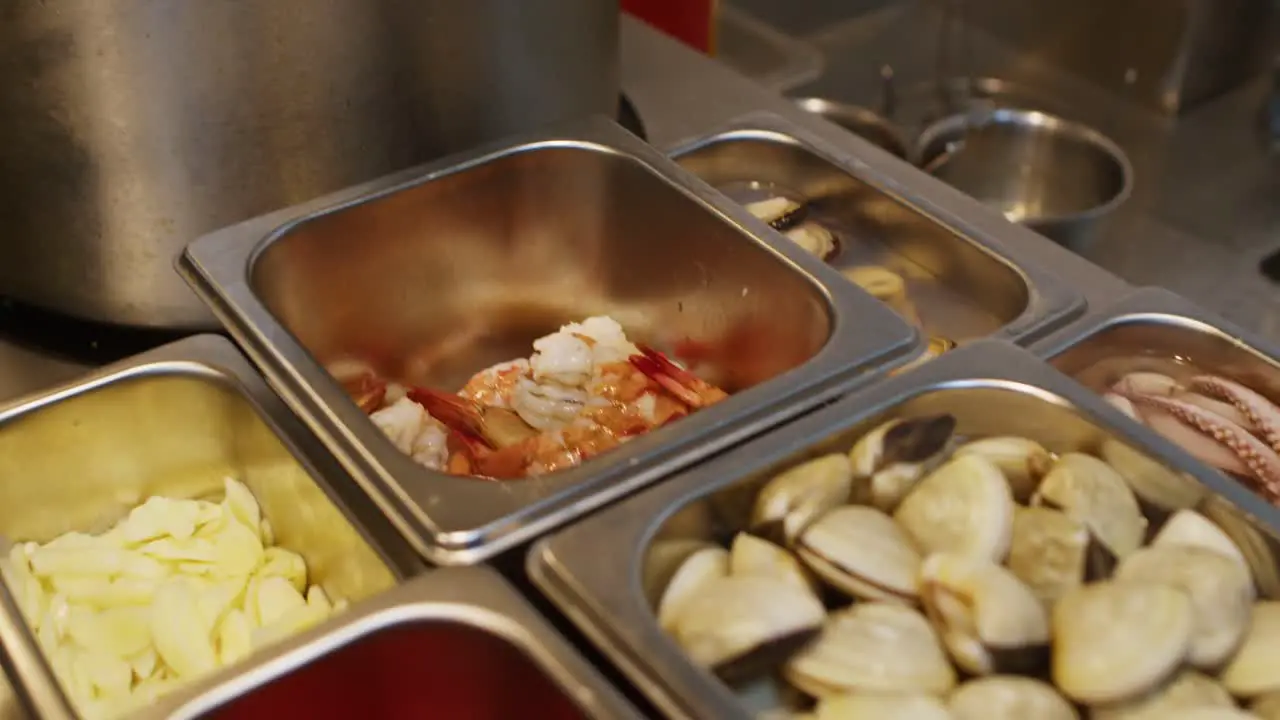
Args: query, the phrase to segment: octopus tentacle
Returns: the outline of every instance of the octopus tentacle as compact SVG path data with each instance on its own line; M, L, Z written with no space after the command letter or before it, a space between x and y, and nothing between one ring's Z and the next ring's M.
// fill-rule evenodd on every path
M1272 498L1280 497L1280 455L1246 430L1215 414L1195 405L1172 398L1135 394L1126 397L1138 407L1149 408L1165 414L1202 433L1226 448L1241 461L1251 476L1261 484L1260 491ZM1187 446L1187 450L1205 459L1195 446ZM1221 463L1205 460L1217 465Z
M1191 387L1215 397L1228 401L1242 413L1264 438L1274 451L1280 454L1280 408L1264 396L1241 384L1225 378L1205 375L1192 378L1189 383Z

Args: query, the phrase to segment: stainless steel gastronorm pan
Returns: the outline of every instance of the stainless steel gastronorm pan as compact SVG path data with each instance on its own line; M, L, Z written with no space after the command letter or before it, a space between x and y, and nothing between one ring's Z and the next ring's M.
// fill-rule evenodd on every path
M1252 513L1266 510L1256 498L1201 467L1153 433L1130 422L1118 410L1008 341L986 340L954 351L917 369L840 400L537 542L526 561L534 583L628 675L664 712L679 718L750 717L728 686L689 662L676 644L659 629L652 609L663 587L689 549L688 539L723 541L745 526L756 492L772 475L805 459L834 451L847 451L862 434L890 417L948 412L956 417L958 433L973 435L1017 434L1036 439L1055 452L1088 447L1109 436L1180 472L1190 490L1203 489L1201 509L1223 525L1243 547L1255 549L1251 562L1273 576L1277 566Z
M1117 373L1146 368L1149 363L1160 365L1174 359L1187 362L1206 371L1239 381L1274 401L1280 401L1280 348L1173 293L1160 288L1141 288L1095 315L1056 334L1035 347L1035 352L1049 361L1053 366L1097 391L1103 391Z
M432 717L483 720L535 717L550 720L638 720L641 716L491 568L447 568L430 572L356 606L305 633L255 656L244 669L224 672L181 694L166 698L139 718L215 718L229 720L270 717L375 718L386 720Z
M887 260L903 272L928 329L961 340L992 336L1028 342L1083 312L1083 297L1037 266L1012 243L1006 244L938 219L913 204L908 191L877 180L873 169L852 153L771 113L750 113L707 136L681 145L669 153L680 165L709 184L733 195L760 195L771 189L799 198L818 198L823 222L846 241L830 262L839 268Z
M476 562L823 401L867 378L867 370L917 350L918 336L892 313L612 122L594 118L566 130L517 139L366 185L207 236L188 247L179 268L268 377L430 561L455 564ZM338 356L355 356L378 362L383 373L409 382L454 390L471 374L495 362L529 354L531 341L568 321L598 314L612 315L637 339L665 349L683 338L703 342L720 361L715 378L736 396L573 469L530 480L496 483L430 472L397 451L322 367Z
M185 339L103 369L54 390L17 401L0 410L0 534L6 541L47 541L67 531L101 532L151 495L181 498L220 495L227 474L242 480L254 494L280 545L304 556L310 577L333 597L355 601L380 593L423 569L420 560L385 519L262 382L245 358L226 339L208 335ZM0 594L0 642L9 679L37 718L75 717L6 586Z

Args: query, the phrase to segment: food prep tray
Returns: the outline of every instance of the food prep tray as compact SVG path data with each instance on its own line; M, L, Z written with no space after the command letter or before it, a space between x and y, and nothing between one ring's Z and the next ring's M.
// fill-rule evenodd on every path
M475 563L834 397L919 349L919 335L888 310L663 156L605 119L596 119L512 140L353 188L206 236L191 245L179 261L179 269L268 378L426 558L441 565ZM337 354L363 354L403 369L412 381L450 390L492 363L526 355L533 339L591 315L611 315L637 340L664 349L683 338L700 342L721 360L733 397L573 468L531 479L496 483L432 472L399 452L323 368Z
M1180 366L1189 365L1245 385L1273 402L1280 398L1280 348L1269 342L1169 291L1159 288L1141 288L1093 316L1043 341L1033 349L1059 370L1098 392L1104 392L1117 375L1138 370L1185 375ZM1280 512L1267 505L1265 515L1272 524L1280 523Z
M700 139L687 142L669 153L682 167L734 199L751 203L778 194L796 201L815 201L812 220L835 234L839 248L827 261L839 269L868 265L884 266L906 279L908 297L923 322L926 334L962 342L990 336L1028 343L1084 312L1084 297L1036 266L1017 248L949 224L916 207L908 198L874 177L869 167L854 155L771 113L751 113Z
M31 540L45 542L68 531L100 532L154 494L172 498L201 498L222 493L224 476L233 475L252 491L279 544L304 556L311 579L334 597L355 601L380 593L426 569L412 549L271 392L232 343L218 336L207 335L185 339L96 371L82 379L8 405L0 415L0 536L8 543ZM0 596L0 640L10 681L36 718L76 717L6 584ZM227 672L239 674L241 666L233 664Z
M1273 535L1253 518L1272 514L1257 498L1200 466L1151 431L1128 421L1122 413L1025 351L1004 341L985 340L836 402L537 542L528 557L527 568L535 584L612 659L657 706L674 718L743 718L752 716L738 696L717 678L693 664L657 623L653 609L661 591L693 543L709 539L718 544L745 526L757 491L779 471L829 452L847 452L854 441L889 418L948 413L956 418L956 433L972 436L1015 434L1032 439L1057 452L1087 447L1109 437L1168 468L1168 485L1199 496L1198 509L1218 523L1246 553L1256 575L1275 575L1276 561L1266 541Z
M333 717L406 718L439 717L496 720L525 716L561 720L638 720L642 716L561 638L496 571L482 567L436 569L356 606L288 642L260 653L239 672L226 672L178 696L167 698L139 718L192 718Z

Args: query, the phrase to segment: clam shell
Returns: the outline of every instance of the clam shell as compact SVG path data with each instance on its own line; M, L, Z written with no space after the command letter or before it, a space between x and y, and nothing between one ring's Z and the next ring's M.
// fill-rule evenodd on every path
M1242 645L1220 675L1220 679L1228 691L1236 697L1253 698L1266 694L1280 691L1280 601L1263 601L1253 604L1250 626Z
M722 548L714 546L707 546L695 551L686 558L672 576L663 593L657 607L658 626L670 633L674 622L681 609L698 591L701 587L712 581L728 576L729 572L729 553Z
M983 558L963 555L938 553L928 557L921 568L920 594L927 613L956 664L971 674L980 675L995 673L1000 665L1010 665L1008 669L1024 672L1042 669L1046 663L1050 628L1044 607L1032 592L1010 571Z
M1181 664L1190 645L1193 623L1192 605L1185 593L1165 585L1133 582L1109 581L1082 586L1061 598L1053 608L1051 622L1053 637L1052 677L1056 685L1069 697L1083 704L1098 705L1121 702L1149 691L1170 676Z
M1277 560L1274 542L1257 529L1230 502L1212 494L1200 505L1199 510L1206 518L1213 522L1230 537L1243 554L1251 571L1260 595L1270 599L1280 599L1280 564Z
M1146 547L1130 555L1119 565L1115 576L1117 580L1165 584L1183 591L1191 599L1194 616L1192 634L1186 660L1199 669L1215 669L1228 659L1241 643L1248 628L1254 595L1251 580L1241 564L1217 551L1195 546L1164 545Z
M658 607L662 595L679 569L695 551L716 546L711 543L703 540L682 537L680 538L659 538L652 541L648 550L644 555L641 572L641 580L646 599L652 607Z
M1001 436L981 439L964 444L955 451L954 456L977 454L992 462L1004 474L1016 502L1028 501L1042 477L1048 472L1053 463L1053 455L1036 441L1016 436Z
M1242 551L1224 530L1212 521L1195 511L1183 509L1178 511L1171 516L1152 541L1153 546L1161 547L1171 545L1193 546L1205 548L1216 551L1238 562L1243 569L1251 574L1248 563Z
M1101 545L1117 558L1121 559L1139 548L1144 540L1147 523L1132 491L1121 476L1105 462L1094 457L1080 453L1067 453L1062 455L1042 482L1033 500L1034 504L1055 507L1084 523Z
M729 554L728 573L734 576L757 576L770 578L811 591L815 589L813 581L791 553L772 543L746 533L738 533L733 540Z
M980 678L964 683L949 695L947 704L954 720L1079 720L1079 716L1074 707L1051 686L1041 681L1019 676L1003 675Z
M700 586L694 596L682 604L672 623L671 635L695 663L710 668L729 683L753 676L758 665L776 667L776 661L764 662L775 655L788 656L815 636L824 623L826 612L822 604L807 590L769 578L729 576L715 579Z
M896 603L866 602L831 614L818 639L791 658L782 672L788 681L809 695L819 698L846 693L901 694L913 693L943 695L955 685L956 674L927 618L915 609Z
M955 428L955 419L952 415L941 414L887 421L863 436L850 451L849 456L855 479L854 500L891 512L919 481L945 457Z
M981 557L997 562L1001 561L1008 551L1011 539L1014 505L1008 484L998 468L983 457L973 454L952 459L924 478L902 502L893 517L925 553L946 551Z
M871 507L850 505L831 510L809 526L798 539L796 551L799 558L823 580L839 591L858 598L914 601L917 595L918 576L922 558L904 531L887 515Z
M770 537L778 537L788 544L817 516L848 501L852 485L853 473L848 457L838 452L804 462L776 476L761 489L753 509L751 523L758 533Z
M1047 606L1084 582L1090 541L1090 535L1084 524L1060 511L1045 507L1019 507L1015 510L1010 550L1006 563L1007 567Z
M1249 709L1262 720L1280 720L1280 692L1274 692L1260 697L1256 699L1250 704Z
M818 703L815 714L817 720L954 720L953 716L939 698L918 694L897 695L842 695L825 699Z
M1099 456L1121 476L1130 488L1141 500L1166 513L1195 507L1207 494L1207 490L1195 479L1185 474L1173 471L1120 441L1109 439L1102 442L1099 449Z
M1175 717L1181 717L1181 712L1189 708L1202 707L1235 708L1235 703L1229 693L1217 680L1193 670L1184 670L1163 686L1146 695L1122 704L1092 708L1090 712L1090 720L1164 720Z

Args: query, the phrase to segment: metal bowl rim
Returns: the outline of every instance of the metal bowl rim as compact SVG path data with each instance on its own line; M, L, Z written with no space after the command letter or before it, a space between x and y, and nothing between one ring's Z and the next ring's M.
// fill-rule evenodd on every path
M1105 202L1075 213L1039 216L1020 221L1030 227L1041 227L1046 225L1092 219L1106 215L1124 203L1132 193L1134 181L1132 164L1123 149L1111 139L1091 126L1042 111L1007 107L992 108L951 114L928 125L917 138L914 153L922 170L931 175L962 149L953 152L943 151L931 155L927 151L940 140L953 133L972 127L983 127L994 124L1032 127L1038 131L1060 136L1088 145L1104 153L1120 171L1120 188Z

